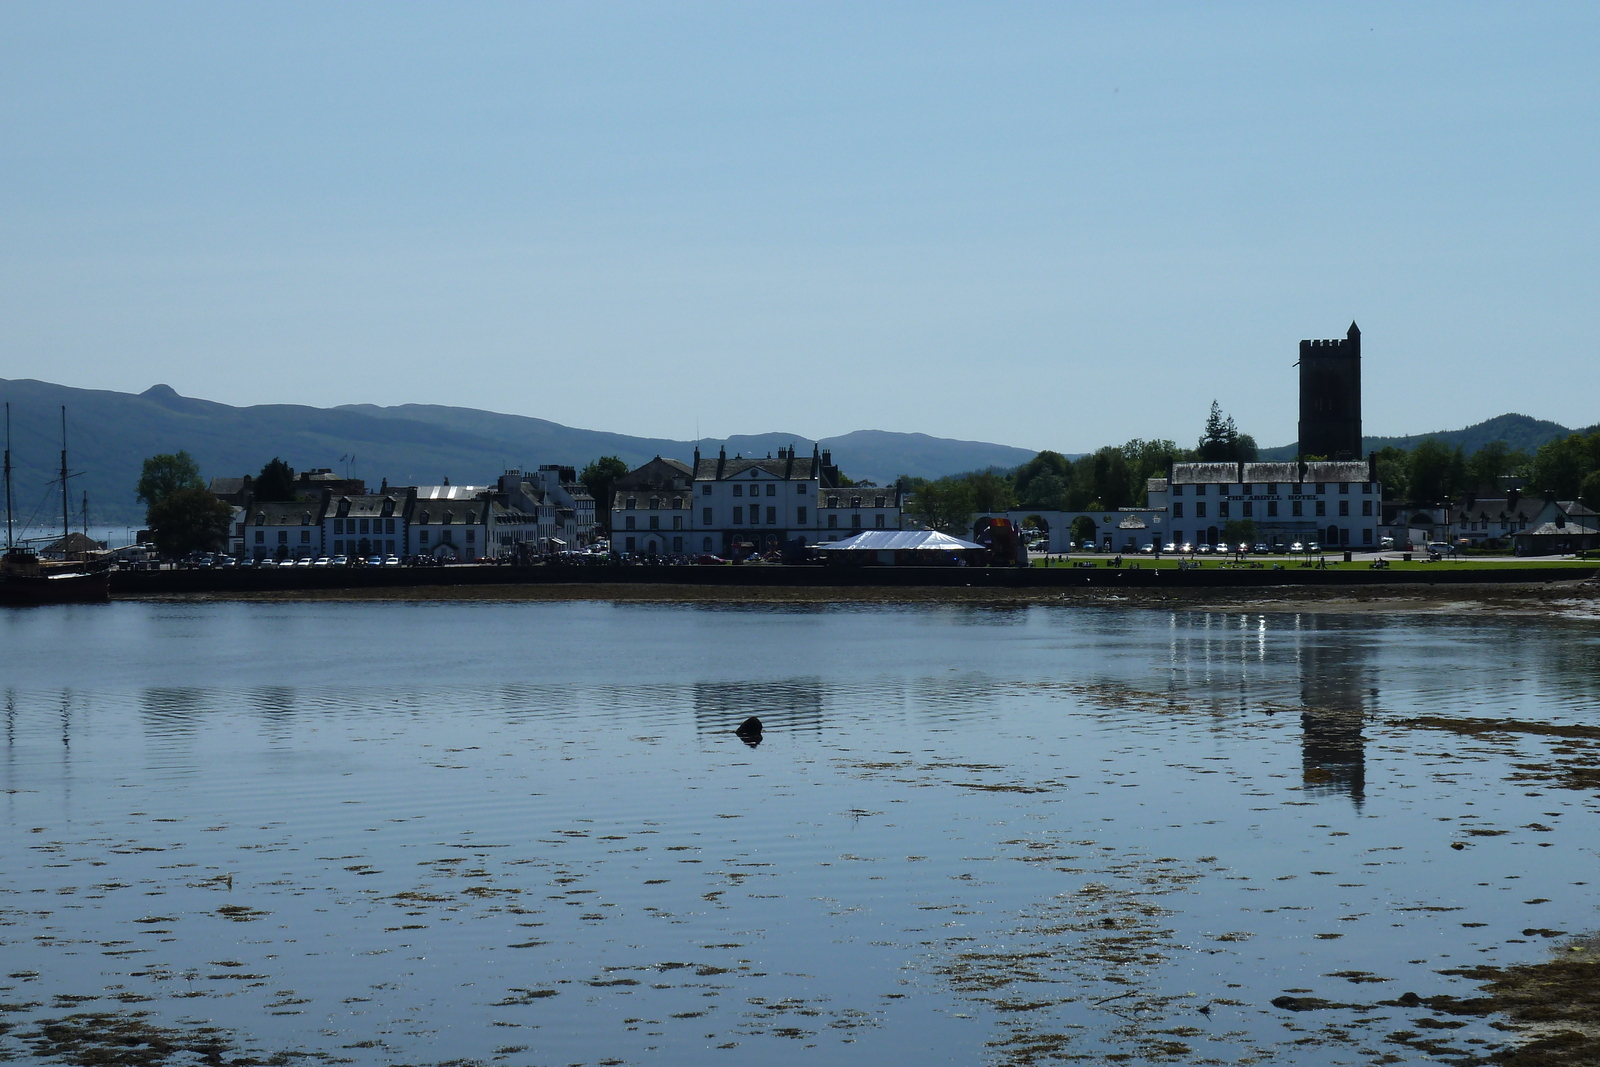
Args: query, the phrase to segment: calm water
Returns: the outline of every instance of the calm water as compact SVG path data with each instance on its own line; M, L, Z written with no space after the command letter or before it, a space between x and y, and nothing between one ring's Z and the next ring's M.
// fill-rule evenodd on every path
M1536 734L1477 735L1401 722L1419 715L1600 724L1595 628L1443 617L1366 618L1047 608L744 608L560 605L119 604L2 613L0 891L0 1049L16 1054L40 1017L134 1011L173 1029L222 1026L247 1050L309 1052L359 1063L649 1064L1039 1062L1066 1055L1188 1062L1364 1063L1417 1054L1384 1039L1419 1013L1400 1008L1289 1013L1269 1003L1289 991L1355 1004L1476 988L1442 969L1533 961L1600 926L1595 795L1565 786L1562 767L1587 753ZM1444 1035L1466 1050L1505 1036L1472 1019ZM754 749L729 732L750 713L768 725Z

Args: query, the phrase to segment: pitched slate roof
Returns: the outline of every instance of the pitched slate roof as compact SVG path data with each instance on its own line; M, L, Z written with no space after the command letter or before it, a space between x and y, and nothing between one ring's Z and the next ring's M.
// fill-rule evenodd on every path
M405 506L408 494L392 492L385 494L372 494L361 496L339 498L332 503L328 517L355 518L384 517L403 516L406 510Z
M324 515L325 502L321 500L310 501L299 500L287 502L257 502L245 513L247 524L253 526L264 525L287 526L307 525L320 523Z
M612 489L663 489L681 486L687 487L695 476L695 471L687 464L677 460L657 457L630 472L615 479L612 484ZM577 491L569 488L576 499Z
M722 461L720 480L729 480L738 477L751 478L765 476L786 480L813 480L814 457L798 456L791 458L746 458L735 456ZM696 480L719 480L718 467L720 457L702 457L694 473ZM760 472L752 476L751 471Z

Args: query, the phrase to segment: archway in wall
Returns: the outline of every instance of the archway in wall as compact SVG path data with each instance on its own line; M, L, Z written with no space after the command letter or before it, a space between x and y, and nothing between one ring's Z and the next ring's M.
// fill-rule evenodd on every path
M1080 544L1090 543L1096 540L1098 530L1097 525L1094 521L1086 516L1080 516L1072 522L1070 532L1071 540Z
M1205 540L1207 544L1214 546L1218 543L1219 537L1218 527L1211 526L1207 528L1205 535Z
M1326 539L1324 543L1328 545L1337 545L1341 543L1340 538L1340 529L1336 526L1330 525L1326 532Z

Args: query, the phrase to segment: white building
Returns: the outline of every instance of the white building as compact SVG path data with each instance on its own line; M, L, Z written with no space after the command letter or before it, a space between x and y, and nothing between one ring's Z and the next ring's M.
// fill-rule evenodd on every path
M331 500L322 520L322 542L324 553L333 556L409 556L409 516L414 497L410 488L392 488L383 493L341 497Z
M432 556L437 559L467 561L489 557L493 551L491 534L493 521L492 509L494 490L491 486L418 486L410 520L410 530L413 535L412 554Z
M817 530L817 502L820 487L837 483L837 468L831 465L831 457L814 449L813 457L799 457L793 448L779 450L778 458L727 457L725 447L716 458L702 458L696 450L692 512L692 550L729 556L781 551L795 542L808 543Z
M1375 461L1326 461L1254 463L1174 463L1165 488L1152 487L1148 495L1150 506L1165 505L1170 542L1216 544L1224 539L1224 530L1231 521L1250 520L1256 528L1255 540L1272 545L1319 542L1325 547L1377 548L1381 515L1381 486L1376 477Z
M859 485L837 488L821 487L818 492L815 542L834 542L851 537L866 530L898 530L902 528L902 493L898 484L885 487Z
M244 534L245 556L255 559L268 558L280 559L322 556L322 520L329 503L328 497L326 493L319 501L253 502L248 510Z

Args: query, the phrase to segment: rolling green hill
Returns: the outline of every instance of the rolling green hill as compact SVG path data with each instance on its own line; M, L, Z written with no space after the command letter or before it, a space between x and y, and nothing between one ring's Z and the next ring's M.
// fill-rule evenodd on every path
M1462 447L1468 454L1496 440L1503 440L1513 447L1533 452L1541 445L1574 432L1560 424L1515 413L1508 413L1465 428L1399 437L1363 437L1363 452L1369 452L1393 446L1409 450L1424 439L1435 439L1450 445ZM1287 460L1295 458L1297 445L1292 444L1260 450L1261 460Z

